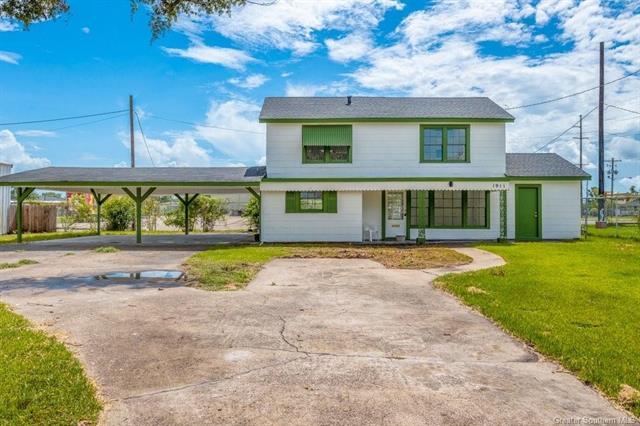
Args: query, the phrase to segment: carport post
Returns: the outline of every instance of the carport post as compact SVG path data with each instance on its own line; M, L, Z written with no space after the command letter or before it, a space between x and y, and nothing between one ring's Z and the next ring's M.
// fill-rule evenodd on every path
M255 191L252 187L246 187L245 189L250 193L251 193L259 202L261 198L259 193Z
M190 194L186 193L184 199L178 194L174 194L183 205L184 207L184 215L185 235L189 235L189 206L199 195L198 193L194 194L190 200L189 195Z
M97 213L96 217L97 221L97 235L99 236L101 233L101 206L110 198L111 194L106 194L102 199L102 195L98 193L93 189L90 189L96 203L97 209Z
M23 201L33 192L35 188L25 187L27 188L17 187L16 190L17 205L16 206L16 234L18 243L22 243L23 225Z
M138 187L136 189L136 193L134 194L127 188L121 188L129 197L133 199L136 204L136 243L140 244L142 241L142 204L153 192L156 188L154 187L150 188L142 195L142 188Z

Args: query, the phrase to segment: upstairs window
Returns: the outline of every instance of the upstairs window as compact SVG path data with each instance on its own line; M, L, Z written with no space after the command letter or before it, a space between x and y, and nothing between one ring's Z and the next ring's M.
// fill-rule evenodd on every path
M306 125L302 127L302 141L303 163L351 163L352 136L352 125Z
M469 162L469 126L463 125L424 125L420 127L420 162Z

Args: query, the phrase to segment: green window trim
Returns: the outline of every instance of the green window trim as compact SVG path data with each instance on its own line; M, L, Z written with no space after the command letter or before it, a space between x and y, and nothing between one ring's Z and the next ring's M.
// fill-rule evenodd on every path
M352 163L352 125L301 125L302 154L302 164L327 163ZM345 147L347 150L347 159L337 159L331 155L331 149L336 147ZM323 148L323 159L311 159L307 154L309 149Z
M287 191L285 195L285 213L315 213L319 214L326 213L337 213L337 191ZM302 208L301 201L301 194L304 192L320 192L322 195L322 209L308 209Z
M470 125L446 124L441 125L420 125L420 163L466 163L470 162ZM439 129L442 133L442 158L439 160L432 160L426 159L424 154L425 144L425 129ZM449 159L447 158L448 136L448 130L463 129L465 130L465 157L463 160Z
M428 213L426 216L426 229L490 229L491 225L490 198L490 191L485 191L485 225L469 225L467 215L468 191L462 191L462 205L461 209L462 215L462 226L438 226L434 225L435 212L434 193L436 191L416 191L419 197L426 195L428 209ZM413 229L420 229L419 225L412 223L411 211L412 203L411 191L407 191L407 210L409 214L407 218L407 226L408 230Z

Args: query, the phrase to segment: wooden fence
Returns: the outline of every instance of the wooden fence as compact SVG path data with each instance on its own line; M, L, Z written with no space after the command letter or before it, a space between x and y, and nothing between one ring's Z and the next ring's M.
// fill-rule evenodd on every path
M57 205L25 204L23 206L23 232L55 232L57 223ZM16 205L11 205L9 212L9 232L16 232Z

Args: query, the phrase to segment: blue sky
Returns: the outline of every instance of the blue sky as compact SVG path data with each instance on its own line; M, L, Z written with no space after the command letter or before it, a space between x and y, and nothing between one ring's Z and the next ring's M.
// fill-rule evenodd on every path
M413 1L391 0L280 0L272 6L249 5L223 17L182 18L173 30L152 42L144 9L131 18L128 0L100 1L70 1L71 13L56 20L35 24L26 32L12 22L0 21L0 123L127 109L128 95L133 94L149 147L143 146L141 135L137 134L137 164L154 165L254 165L264 161L264 127L256 121L263 96L318 95L489 96L502 106L518 106L586 89L597 84L598 41L607 42L606 81L616 79L640 68L640 2L636 1L507 0ZM0 126L0 161L10 161L20 170L48 165L107 166L128 164L128 116L116 115L106 121L94 122L105 117L34 125ZM559 102L511 111L517 120L506 129L509 152L532 152L555 137L597 104L597 90ZM618 190L640 183L640 115L609 107L605 110L607 155L621 158ZM640 112L640 78L635 76L607 86L606 103ZM578 163L577 131L571 131L546 148ZM596 174L596 113L585 119L585 134L591 138L584 148L589 172ZM199 123L197 127L161 118Z

